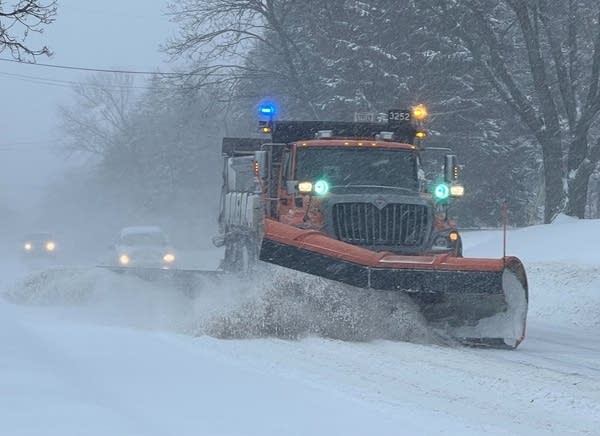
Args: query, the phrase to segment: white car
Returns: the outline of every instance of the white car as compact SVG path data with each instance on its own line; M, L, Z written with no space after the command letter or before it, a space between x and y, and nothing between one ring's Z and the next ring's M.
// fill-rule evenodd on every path
M118 242L114 245L114 255L119 266L128 267L170 268L174 266L176 260L175 253L166 234L157 226L137 226L123 228L120 233Z

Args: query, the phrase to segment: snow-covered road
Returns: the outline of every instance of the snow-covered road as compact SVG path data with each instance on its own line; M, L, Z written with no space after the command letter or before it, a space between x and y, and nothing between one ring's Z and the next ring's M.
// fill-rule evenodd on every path
M24 299L45 305L0 303L0 434L23 435L305 435L489 434L493 435L600 434L600 255L587 248L600 246L600 221L586 221L540 226L511 232L509 251L523 257L529 274L531 298L527 340L515 351L486 350L392 341L348 342L316 337L293 340L271 338L226 340L181 333L194 332L185 301L159 295L157 289L145 289L134 279L87 272L63 277L53 277L33 287L23 285L24 270L18 265L7 265L0 284L14 297L15 291L58 294L64 288L76 289L76 304L48 304L48 300ZM499 232L465 233L466 255L497 255ZM79 297L90 288L107 294L80 305ZM134 289L130 293L110 292L116 285Z

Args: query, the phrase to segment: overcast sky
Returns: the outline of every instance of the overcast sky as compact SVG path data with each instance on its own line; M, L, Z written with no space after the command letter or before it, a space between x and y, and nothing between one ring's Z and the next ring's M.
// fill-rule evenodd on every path
M32 65L0 62L0 201L9 202L12 208L30 207L38 198L49 178L58 176L66 164L55 146L60 133L57 127L57 105L70 102L71 91L67 83L40 84L39 78L61 81L79 81L85 78L85 73L48 68ZM167 0L105 0L101 2L89 0L59 0L58 16L55 22L47 28L41 39L55 54L50 58L40 57L37 62L55 64L102 68L114 68L144 70L171 70L166 57L158 48L175 31L175 27L164 14ZM7 58L10 54L3 52L0 57Z

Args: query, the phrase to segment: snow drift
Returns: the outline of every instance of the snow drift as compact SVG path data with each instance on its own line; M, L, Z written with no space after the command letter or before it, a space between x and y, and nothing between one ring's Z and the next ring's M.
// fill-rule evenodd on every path
M319 278L277 268L268 268L253 275L251 280L233 277L206 278L190 292L179 289L172 283L163 280L147 281L136 277L93 268L57 268L32 273L6 291L5 298L14 303L32 305L79 306L79 317L87 317L101 323L114 323L152 329L165 329L192 335L208 335L226 339L269 337L296 339L311 335L351 341L365 341L379 338L419 342L431 342L433 338L418 310L408 297L397 293L369 292Z

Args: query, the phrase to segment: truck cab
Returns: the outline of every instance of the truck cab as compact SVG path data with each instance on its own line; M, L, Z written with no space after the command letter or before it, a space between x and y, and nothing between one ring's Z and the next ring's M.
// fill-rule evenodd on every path
M427 251L434 217L431 197L422 190L423 181L419 179L420 169L419 156L414 145L402 143L344 138L340 139L319 139L293 143L290 150L292 162L281 198L289 197L279 205L279 220L283 223L321 231L342 241L377 251L388 251L400 254L415 254Z
M297 228L316 230L338 240L378 252L388 252L401 255L418 255L444 253L462 256L462 246L459 234L447 215L447 207L453 195L462 195L462 186L458 184L456 159L453 154L447 154L444 172L436 184L427 184L422 167L423 150L418 139L419 128L408 117L404 122L382 124L378 123L284 121L271 123L271 140L225 138L223 150L225 157L223 198L220 219L222 234L235 240L252 228L253 238L260 240L261 218L266 217Z

